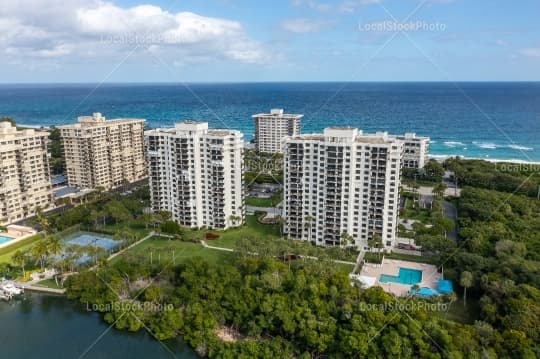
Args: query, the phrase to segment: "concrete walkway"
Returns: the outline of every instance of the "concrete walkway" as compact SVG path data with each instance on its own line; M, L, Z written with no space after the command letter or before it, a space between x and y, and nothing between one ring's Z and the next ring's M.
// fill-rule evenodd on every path
M65 288L61 289L51 288L43 286L39 286L25 283L17 283L17 285L25 289L23 290L28 290L41 292L48 293L59 294L63 294L67 293Z
M268 214L264 217L267 218L272 218L272 219L276 217L281 216L282 213L280 208L274 207L259 207L246 205L246 211L251 213L258 212L264 212Z
M221 251L234 252L234 249L227 248L223 247L211 246L206 243L206 241L202 240L201 239L201 243L203 247L211 249L219 250Z

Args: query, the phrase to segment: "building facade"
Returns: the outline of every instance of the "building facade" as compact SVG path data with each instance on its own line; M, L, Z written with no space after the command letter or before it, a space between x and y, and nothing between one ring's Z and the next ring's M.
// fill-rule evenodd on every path
M172 219L181 225L193 228L201 228L224 229L242 224L245 217L243 167L243 135L238 131L208 129L208 123L202 122L187 121L176 124L174 128L145 131L145 141L147 152L152 208L153 212L166 211L172 213Z
M60 130L64 149L68 185L83 188L93 188L102 187L106 189L114 188L124 184L137 181L147 177L144 149L144 119L119 119L107 120L99 113L95 113L91 116L83 116L78 118L78 123L70 125L58 126Z
M287 136L295 136L300 134L301 119L304 115L296 114L284 114L284 109L272 109L269 114L258 114L251 116L254 120L255 130L255 140L256 148L259 152L272 153L279 153L282 151L281 146L282 139Z
M413 169L423 169L428 160L430 137L422 137L418 136L414 133L407 133L401 136L396 136L397 139L402 141L404 145L403 160L403 167Z
M309 241L317 245L331 246L350 245L362 250L368 249L377 240L380 244L380 248L390 248L396 243L401 161L403 149L403 143L395 138L382 134L368 135L354 128L345 127L341 128L326 128L323 134L303 135L285 138L283 142L284 154L284 216L285 220L284 231L290 238Z
M3 225L20 220L35 214L38 208L45 210L51 208L54 204L48 156L48 132L29 129L19 130L8 122L0 122L0 224Z

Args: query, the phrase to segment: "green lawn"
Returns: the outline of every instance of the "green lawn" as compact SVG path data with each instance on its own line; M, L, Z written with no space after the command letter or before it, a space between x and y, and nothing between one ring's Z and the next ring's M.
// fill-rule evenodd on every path
M186 229L183 235L186 240L199 240L204 239L204 233L209 232L217 234L221 237L215 240L207 240L208 245L234 249L235 247L235 242L240 238L248 238L253 237L267 239L271 240L280 237L280 230L278 225L263 224L257 221L257 215L251 215L246 217L246 222L244 226L237 228L232 228L225 231L189 230L191 229Z
M41 286L54 289L63 289L65 288L61 286L57 286L55 280L53 279L46 279L36 283L36 286Z
M132 257L140 261L159 263L180 263L186 259L199 257L210 262L221 264L230 262L234 254L230 252L216 250L203 247L201 243L193 243L176 240L172 240L163 237L155 236L150 238L117 257L112 260L112 262L118 261L122 257Z
M341 263L334 263L333 266L339 271L347 274L351 273L354 268L354 265L347 264Z
M138 261L158 263L167 263L171 265L181 263L187 259L200 257L201 259L218 264L231 264L234 260L234 253L206 248L198 243L185 242L177 240L172 240L162 237L154 236L129 250L120 256L113 259L112 262L118 261L121 257L135 259ZM353 270L354 266L347 264L335 263L334 266L338 271L348 274Z
M411 199L407 199L406 206L404 212L400 216L400 218L407 219L411 219L418 220L424 224L431 224L431 214L433 212L429 209L416 208L413 200Z
M32 236L14 244L10 246L0 249L0 263L8 263L13 264L11 258L16 251L19 250L24 251L30 248L38 242L43 237L40 233L36 235Z

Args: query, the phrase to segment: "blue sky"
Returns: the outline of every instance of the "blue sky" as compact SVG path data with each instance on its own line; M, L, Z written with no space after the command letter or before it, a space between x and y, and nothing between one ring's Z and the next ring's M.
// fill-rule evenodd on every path
M540 81L540 0L505 1L465 0L285 0L263 1L231 0L184 1L128 0L107 1L97 0L20 0L4 4L0 11L0 82L55 82L270 81Z

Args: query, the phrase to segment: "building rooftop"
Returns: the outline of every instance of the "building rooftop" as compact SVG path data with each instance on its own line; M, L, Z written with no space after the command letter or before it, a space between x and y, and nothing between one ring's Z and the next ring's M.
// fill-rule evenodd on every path
M303 117L305 115L299 114L286 114L283 109L273 109L268 113L261 113L253 115L252 114L252 118L257 118L261 117L270 118L276 118L299 119Z
M97 127L110 125L115 124L127 123L138 122L144 122L146 119L132 118L120 118L107 120L101 113L93 113L93 116L79 116L77 119L78 122L74 124L62 125L57 127L61 129L80 128Z
M201 134L206 134L211 136L215 136L224 137L232 135L238 135L243 136L241 132L236 130L220 129L208 129L208 122L196 121L189 120L181 122L175 124L175 127L171 128L161 128L145 131L146 135L165 133L165 134L178 135L188 135L194 132L197 132Z
M385 144L395 142L396 138L390 136L385 132L380 132L373 134L364 134L362 131L352 127L342 127L338 126L336 127L329 127L325 129L323 134L306 134L289 137L287 138L291 140L302 140L321 141L343 143L343 139L347 139L352 140L357 143Z
M232 130L214 129L213 130L209 130L208 133L210 135L215 136L226 137L224 136L234 135L239 133L242 134L238 131Z
M11 124L11 122L7 121L2 121L0 124L0 139L8 139L23 138L29 136L34 136L38 135L43 136L49 136L48 132L44 131L40 131L33 129L27 128L19 129Z
M430 140L430 138L429 137L417 136L416 133L406 133L403 135L394 136L398 138L398 139L407 140L415 140L419 141Z

